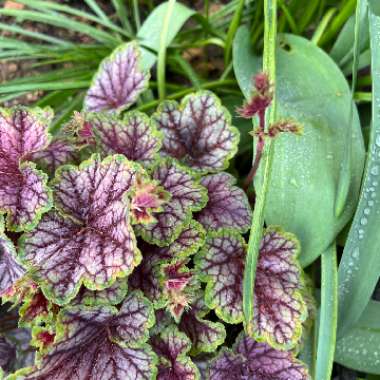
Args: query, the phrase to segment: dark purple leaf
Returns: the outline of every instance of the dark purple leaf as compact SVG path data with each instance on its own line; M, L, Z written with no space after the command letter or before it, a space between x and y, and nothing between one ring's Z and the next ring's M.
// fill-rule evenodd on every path
M153 117L157 122L160 128L164 132L163 149L164 153L180 160L193 169L203 173L220 171L227 168L229 159L235 155L239 139L239 135L236 128L231 126L231 117L227 110L221 106L220 100L212 93L208 91L202 91L185 97L180 105L174 101L164 102L157 110Z
M276 350L265 343L259 343L248 337L241 336L238 339L232 351L228 350L222 350L217 358L211 362L210 369L210 380L248 380L311 380L305 365L295 358L291 351L286 351Z
M32 268L47 298L60 305L66 304L77 294L82 283L91 290L101 290L112 285L117 277L126 277L141 260L141 257L129 219L129 202L127 194L134 184L137 167L120 155L110 156L102 161L95 155L89 160L82 163L79 168L71 166L63 167L58 172L54 188L55 206L58 210L45 215L35 230L23 236L20 245L23 256Z
M137 230L147 242L161 246L166 246L173 242L180 234L183 229L190 221L192 217L192 212L201 210L206 203L207 199L206 189L195 180L187 169L180 165L174 160L168 158L159 162L153 169L152 174L152 178L158 182L171 196L170 201L163 206L163 211L155 215L157 222L151 225L137 226Z
M268 342L271 346L281 349L288 349L296 345L302 335L302 324L307 316L307 309L301 294L303 283L301 271L296 259L299 251L299 244L293 235L285 233L278 228L272 227L267 229L261 243L260 252L256 274L253 331L256 339ZM242 237L235 232L227 230L221 230L214 233L210 233L205 245L197 258L197 272L203 280L207 282L205 301L209 307L215 309L216 314L222 319L230 323L239 323L243 321L242 300L242 284L246 251L246 244Z
M159 358L157 380L199 380L199 373L197 368L188 355L191 348L191 343L185 334L179 332L176 326L172 325L163 330L160 334L152 337L150 341L153 349Z
M0 296L16 282L19 278L23 276L24 272L24 268L18 263L16 250L12 242L5 234L3 230L3 222L1 214L0 216Z
M0 337L0 377L1 375L1 369L5 372L9 372L11 368L16 357L16 350L13 344L11 344L8 340L1 336Z
M101 111L120 112L131 106L136 101L138 97L148 86L149 72L142 70L140 63L140 54L138 46L133 42L120 45L109 57L103 60L98 71L95 76L84 101L84 108L89 111L93 111L97 112Z
M63 310L60 319L59 334L56 338L54 345L43 357L39 364L26 376L26 380L41 380L62 379L83 380L87 379L98 380L149 380L153 378L156 372L155 363L155 356L148 345L144 343L148 338L148 330L154 323L153 309L145 298L138 294L130 294L124 302L119 312L115 307L98 306L94 308L75 306Z
M225 172L206 176L201 179L201 184L208 189L208 204L194 216L206 229L215 230L223 227L236 229L241 232L245 232L250 228L251 222L251 211L247 196L242 189L233 186L237 180L231 175Z
M145 165L153 163L158 157L158 152L161 147L163 135L158 131L154 122L147 116L141 112L133 111L125 114L124 118L120 119L116 116L109 115L101 113L90 113L83 116L86 123L91 126L92 133L95 137L97 147L99 152L105 155L114 154L116 153L125 155L130 160L137 161Z

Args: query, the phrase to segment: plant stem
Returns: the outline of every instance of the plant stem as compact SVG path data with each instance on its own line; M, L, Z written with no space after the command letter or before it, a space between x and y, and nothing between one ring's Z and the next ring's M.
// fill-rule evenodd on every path
M336 340L338 305L338 283L337 260L337 256L335 243L333 243L328 250L321 255L321 303L319 323L317 359L315 375L315 380L325 380L331 378L335 352Z
M243 284L243 307L246 331L251 337L253 334L252 328L253 322L253 308L254 292L256 269L260 245L263 232L264 216L264 211L267 191L269 183L272 164L273 152L273 139L268 139L263 150L261 166L263 175L263 181L260 189L256 195L256 201L254 209L248 245ZM263 71L267 73L271 81L275 83L276 76L275 63L276 38L277 30L277 0L264 0L264 13L265 19L264 38ZM265 125L265 132L269 131L269 124L275 120L276 102L276 96L274 91L272 103Z

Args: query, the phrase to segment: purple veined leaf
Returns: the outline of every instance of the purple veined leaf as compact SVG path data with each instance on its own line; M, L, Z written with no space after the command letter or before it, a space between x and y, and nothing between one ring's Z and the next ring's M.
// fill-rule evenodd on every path
M83 118L88 129L90 127L95 138L96 144L98 151L104 155L115 154L123 154L130 160L139 162L145 165L150 165L159 158L158 153L161 147L163 136L162 132L158 130L155 123L146 115L137 111L132 111L125 114L122 120L116 116L102 113L87 113L83 114Z
M260 380L311 380L306 367L303 363L296 359L294 355L291 351L283 351L275 349L265 343L260 343L255 341L251 338L241 335L235 344L233 350L223 349L216 359L212 361L210 365L209 376L210 380L226 380L224 379L239 380L251 379Z
M201 183L208 191L208 202L206 206L194 216L207 230L215 230L221 228L231 228L241 232L245 232L250 228L251 222L251 210L248 199L243 190L233 185L237 182L234 177L227 173L223 172L206 176L201 179Z
M102 290L112 285L117 278L127 276L141 260L141 255L137 247L134 233L129 221L129 204L128 193L134 184L136 173L142 168L119 155L110 156L101 161L99 156L95 155L78 167L68 166L61 167L56 176L54 187L55 206L58 211L52 211L45 215L35 230L22 236L19 245L23 260L33 269L33 273L47 298L58 305L67 304L78 292L81 284L91 290Z
M192 217L192 212L201 210L205 205L207 201L206 189L195 180L188 169L180 165L173 159L165 158L155 165L152 171L152 178L157 181L171 196L170 201L163 206L163 211L155 215L157 222L152 225L137 225L136 230L146 242L160 246L164 246L168 245L177 239L183 229L190 221Z
M299 244L294 235L283 232L279 227L268 227L265 232L261 244L256 274L254 308L254 318L252 330L256 339L265 342L278 349L289 349L296 346L302 334L302 325L307 317L307 309L301 294L304 285L300 265L296 262L299 251ZM246 248L245 240L235 231L226 230L220 230L214 233L209 233L206 243L196 259L196 270L202 280L207 282L205 301L208 306L213 309L220 318L229 323L239 323L243 321L242 300L242 285Z
M59 380L68 379L83 380L87 379L98 380L150 380L156 377L156 357L149 345L145 343L149 336L148 330L154 323L154 315L152 307L146 299L136 292L129 295L125 300L119 310L113 307L101 306L94 307L76 306L63 309L59 318L58 334L52 347L42 358L29 374L25 376L25 380L43 380L54 379Z
M199 371L188 355L191 348L191 343L186 335L178 331L177 326L171 325L163 330L159 335L153 336L150 340L152 347L159 359L157 380L171 380L175 379L188 380L199 380Z
M13 344L10 343L5 337L1 336L0 337L0 374L1 376L1 371L2 369L5 373L6 372L10 371L12 367L16 357L16 350Z
M0 211L7 213L7 228L12 231L27 231L33 229L40 219L43 213L47 212L52 206L51 191L47 186L48 177L44 172L37 170L34 163L28 162L24 162L20 166L9 163L6 169L0 167L0 172L6 174L0 176Z
M135 41L121 45L115 49L110 56L106 58L102 61L84 100L84 106L85 110L98 112L102 111L115 112L119 113L135 103L139 95L147 88L150 75L148 71L143 70L140 63L140 51Z
M215 352L218 346L224 343L226 336L226 331L223 324L205 319L206 316L210 310L205 304L203 298L203 292L199 291L198 295L191 305L191 307L184 312L178 325L179 329L188 336L192 343L191 355L196 355L202 352Z
M0 109L0 212L7 213L7 226L9 230L18 231L30 230L37 224L42 214L50 209L52 205L50 192L47 186L47 178L46 174L35 169L35 165L26 161L35 153L46 148L50 140L48 132L48 127L53 115L50 109L41 109L37 108L29 110L22 107L7 109Z
M57 168L63 165L68 164L74 164L78 159L78 150L73 141L67 138L59 137L53 139L49 145L44 149L32 154L30 159L36 163L40 167L51 176L53 176Z
M0 214L0 296L16 282L20 278L24 275L25 271L24 269L18 262L16 250L11 240L5 235L3 225L3 220Z
M0 168L9 161L17 164L22 161L28 160L31 154L42 150L46 148L50 141L50 136L48 132L48 127L53 117L53 112L50 108L42 109L39 108L29 109L22 107L17 107L8 109L0 108Z
M132 219L135 224L151 224L156 222L156 219L153 214L159 212L163 212L163 204L170 202L170 194L158 185L157 181L153 181L136 175L136 182L133 193L131 203L131 211Z
M141 289L146 297L156 304L162 295L162 288L160 284L160 266L161 262L169 262L175 259L177 260L184 259L196 253L203 244L205 240L205 232L202 226L197 222L192 220L182 231L176 240L166 247L160 247L144 242L146 241L139 240L138 245L143 257L141 264L133 271L129 278L129 283L132 289Z
M128 284L126 279L118 279L114 284L107 288L103 290L95 291L90 290L84 287L82 287L76 297L71 304L80 305L80 304L88 306L109 305L117 305L121 303L125 297L127 293L128 289Z
M201 91L184 98L180 105L174 101L168 101L161 104L158 109L153 118L158 124L160 128L164 133L163 147L162 149L163 153L178 159L195 170L204 173L221 171L228 167L229 160L236 154L239 138L239 134L236 128L231 126L231 117L229 113L221 104L220 100L212 92L206 91Z

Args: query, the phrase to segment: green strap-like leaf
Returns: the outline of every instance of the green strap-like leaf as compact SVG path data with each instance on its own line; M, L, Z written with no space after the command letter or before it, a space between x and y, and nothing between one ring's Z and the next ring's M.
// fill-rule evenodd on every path
M380 10L377 1L370 1L370 29L372 52L372 75L373 79L372 126L365 174L359 204L347 240L339 268L339 336L345 334L348 330L359 318L367 304L378 280L380 271L380 242L379 238L380 218L379 192L380 188L380 104L379 100L380 86L380 78L378 74L380 67Z

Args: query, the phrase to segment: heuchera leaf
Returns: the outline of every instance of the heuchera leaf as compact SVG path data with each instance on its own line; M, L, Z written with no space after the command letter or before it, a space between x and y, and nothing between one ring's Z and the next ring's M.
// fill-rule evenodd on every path
M188 355L191 348L191 343L186 335L178 331L177 326L171 325L163 330L160 334L153 336L150 340L153 349L159 358L157 380L172 380L176 379L181 380L199 380L199 371Z
M162 295L162 287L160 280L161 264L177 260L184 259L196 253L203 244L205 240L205 232L201 225L195 221L191 221L182 231L176 240L166 247L160 247L141 241L137 242L143 257L142 263L133 271L129 278L129 283L132 289L139 289L143 291L145 296L157 305Z
M259 343L248 337L240 336L237 341L233 350L222 350L217 358L210 364L210 380L223 380L227 379L234 380L243 380L247 379L258 380L311 380L305 365L295 358L291 351L286 351L276 350L265 343Z
M102 161L95 155L90 159L84 162L78 167L69 166L61 167L57 174L54 187L55 206L57 210L46 214L34 231L24 235L20 242L20 249L25 261L34 268L34 274L47 298L60 305L68 303L78 292L81 284L92 290L101 290L112 285L116 278L127 276L140 261L141 257L129 219L129 201L127 196L134 183L135 173L141 169L120 155L110 156Z
M201 179L201 184L208 189L208 202L206 206L194 216L206 229L215 230L223 227L236 229L241 232L245 232L250 228L251 222L251 210L248 199L243 190L233 185L237 182L232 175L224 172L206 176Z
M254 309L254 325L252 330L256 339L268 342L271 346L281 349L288 349L294 347L300 339L302 332L302 323L307 319L307 309L301 295L303 284L301 276L301 270L296 260L299 250L299 244L293 235L286 233L275 227L270 227L265 232L261 245L256 275ZM202 250L197 257L197 272L203 280L207 282L205 301L210 308L214 308L216 313L220 318L229 323L239 323L243 321L242 300L242 284L246 246L244 239L234 231L224 230L210 233Z
M204 318L210 310L205 304L204 301L203 292L200 291L197 297L190 306L182 315L179 325L179 329L189 337L192 343L191 354L196 355L201 352L214 352L219 345L223 344L226 337L226 332L223 324L210 321Z
M72 164L76 162L78 158L78 154L77 149L73 142L66 138L54 138L51 142L46 149L36 152L31 155L31 159L40 167L50 175L53 176L57 168L65 164Z
M114 284L107 288L102 290L97 291L93 291L86 288L82 287L76 297L71 303L76 305L80 304L88 306L103 305L116 305L122 302L126 295L128 290L128 283L123 277L122 279L116 280Z
M0 214L0 296L16 282L25 272L24 268L18 263L16 250L12 242L5 234L3 230L3 220Z
M231 117L229 113L225 108L221 106L220 100L212 93L208 91L202 91L185 97L180 105L174 101L163 102L153 116L160 128L164 132L163 149L163 153L176 158L192 168L203 173L220 171L227 167L229 159L235 155L239 138L238 132L236 128L231 126Z
M136 43L132 42L121 45L115 49L111 55L103 60L98 71L95 75L84 101L84 108L89 111L101 111L120 112L133 104L137 99L141 92L145 90L148 84L149 76L149 72L142 69L140 63L140 54L139 49Z
M29 295L25 297L24 302L19 311L20 319L20 326L26 326L29 324L36 324L40 322L44 319L48 317L52 306L50 302L46 298L40 289L37 289L36 291Z
M162 160L153 167L152 174L152 178L158 182L170 195L170 201L163 206L163 211L155 215L157 222L151 225L137 226L135 227L145 241L160 246L164 246L173 242L179 235L184 228L190 221L192 217L192 212L201 210L205 205L207 201L207 196L206 189L195 180L187 169L179 164L173 159L168 158Z
M163 136L162 132L158 131L154 122L146 115L140 112L134 111L125 114L124 118L120 119L116 116L99 113L89 113L83 115L87 128L91 128L93 134L95 138L98 151L105 155L118 153L123 154L130 160L137 161L146 165L153 163L158 157L158 152L161 148Z
M9 109L0 109L0 212L7 213L7 225L8 229L16 231L31 230L40 218L51 206L51 195L47 185L47 175L36 169L34 164L28 161L32 154L46 148L49 143L48 127L53 115L49 110L35 109L30 110L20 107Z
M64 309L60 317L59 330L54 346L43 357L37 367L32 369L31 373L24 378L28 380L69 379L83 380L87 379L100 380L149 380L154 378L156 371L156 359L154 354L145 342L148 338L148 329L154 324L154 317L153 310L148 301L138 293L133 293L128 296L119 310L113 307L100 306L93 308L82 306L75 306Z

